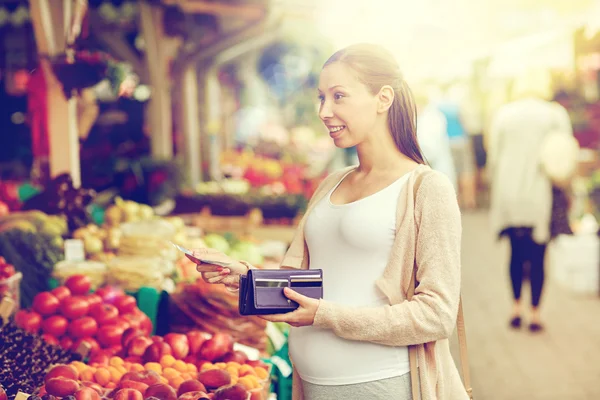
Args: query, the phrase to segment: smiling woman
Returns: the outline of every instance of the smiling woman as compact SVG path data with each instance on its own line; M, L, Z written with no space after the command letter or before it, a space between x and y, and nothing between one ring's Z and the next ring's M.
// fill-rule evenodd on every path
M410 90L393 56L382 47L360 43L334 53L322 68L318 85L319 115L336 146L340 148L356 147L360 164L332 174L323 181L311 200L280 268L323 270L323 299L313 299L286 287L282 293L299 307L289 313L262 316L267 321L290 323L289 350L294 366L294 400L343 399L357 398L406 400L417 399L463 400L469 398L449 352L448 338L454 330L459 305L461 228L460 213L452 183L445 176L426 167L416 138L415 107ZM239 274L251 266L218 254L219 261L245 265L242 270L201 263L197 268L208 282L238 287ZM200 256L205 252L199 251L193 255Z

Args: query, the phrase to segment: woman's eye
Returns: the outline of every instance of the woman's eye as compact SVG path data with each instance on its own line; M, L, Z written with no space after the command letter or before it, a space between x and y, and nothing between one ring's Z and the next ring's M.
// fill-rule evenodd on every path
M336 100L339 100L344 97L344 95L340 93L336 93L334 96L335 101Z
M318 95L318 100L321 102L319 103L323 103L325 99L323 95Z

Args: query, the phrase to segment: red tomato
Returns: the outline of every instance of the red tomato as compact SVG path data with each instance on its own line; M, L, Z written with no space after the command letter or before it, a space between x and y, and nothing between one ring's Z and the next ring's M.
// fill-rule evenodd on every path
M109 347L113 346L120 345L124 329L121 327L114 324L109 325L105 325L100 327L96 337L100 344L104 347Z
M114 324L122 328L124 331L130 328L131 326L130 322L126 320L126 319L122 317L118 317Z
M33 309L37 312L43 316L47 316L52 315L56 313L59 307L60 303L58 299L54 295L49 292L41 292L34 297L33 302Z
M97 321L99 325L105 325L115 323L119 315L118 309L114 306L109 304L97 304L90 310L89 315Z
M90 309L97 304L103 303L102 302L102 298L98 295L94 293L90 294L89 294L85 297L89 305Z
M71 320L86 316L89 310L89 306L87 300L82 296L72 296L63 300L60 307L60 310L63 315Z
M73 346L73 341L69 336L65 336L61 338L60 343L59 343L62 348L68 350Z
M16 324L19 328L23 329L28 332L34 333L38 333L41 326L42 321L42 317L38 313L31 311L23 310L19 310L15 316L15 320Z
M90 292L91 286L91 280L87 276L83 275L71 275L65 282L65 286L67 286L73 295L84 295Z
M70 323L68 329L69 335L74 338L91 337L95 335L98 330L98 326L97 321L90 317L82 317L75 320Z
M65 286L61 286L52 290L51 293L61 302L66 298L70 296L71 294L70 290Z
M125 295L125 292L122 290L112 286L105 286L98 289L95 293L100 296L105 303L113 304L116 299L120 297Z
M58 338L62 336L66 333L68 325L68 321L65 317L58 315L53 315L46 319L42 323L42 331L55 337Z
M131 312L137 307L137 303L135 297L129 295L125 295L116 299L114 303L118 310L121 315Z
M49 334L45 334L47 333L43 334L42 333L41 337L44 341L50 344L57 345L59 345L59 342L57 338Z
M90 337L84 337L86 338L81 338L75 341L72 346L72 351L77 351L79 347L83 342L87 343L87 344L90 349L90 356L91 354L95 354L100 350L100 346L99 344L94 338Z

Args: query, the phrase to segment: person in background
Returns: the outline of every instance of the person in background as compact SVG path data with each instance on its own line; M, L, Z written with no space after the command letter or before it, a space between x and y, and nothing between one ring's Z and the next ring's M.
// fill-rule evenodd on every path
M475 162L470 138L465 129L461 120L461 108L458 87L449 87L439 103L438 101L437 106L446 119L447 134L450 140L450 146L457 176L459 189L458 193L461 206L468 209L472 209L476 207Z
M437 170L445 174L452 183L458 193L458 186L455 168L452 155L449 138L447 134L447 125L445 117L434 105L430 104L426 96L421 94L415 96L417 107L417 135L420 147L427 162L433 170Z
M322 68L318 87L319 115L337 148L344 149L356 146L359 164L333 173L324 180L313 196L280 268L323 270L324 299L307 298L286 287L283 294L300 306L295 311L285 314L264 316L268 321L290 323L289 350L294 367L293 400L374 399L413 400L408 347L414 346L418 361L419 397L424 400L466 400L468 396L450 352L448 339L454 331L459 306L461 258L461 218L454 188L445 175L426 166L417 141L415 121L416 111L411 92L393 56L379 46L363 44L348 47L333 54ZM222 283L232 288L239 286L239 276L246 273L251 266L210 249L194 251L197 257L230 263L229 269L202 263L197 268L209 283ZM413 272L419 283L410 301L407 297Z
M528 272L531 289L531 311L529 329L533 332L541 331L543 327L540 316L540 303L544 282L544 262L546 246L551 238L552 206L553 200L551 179L540 166L540 150L549 136L555 132L573 136L572 129L568 113L561 105L549 101L551 84L550 76L539 71L532 71L524 74L515 81L513 89L513 101L499 108L494 117L490 129L488 157L491 183L491 223L493 230L501 236L508 236L511 245L510 274L514 299L510 321L510 326L518 329L521 325L522 306L521 301L522 286L526 272Z

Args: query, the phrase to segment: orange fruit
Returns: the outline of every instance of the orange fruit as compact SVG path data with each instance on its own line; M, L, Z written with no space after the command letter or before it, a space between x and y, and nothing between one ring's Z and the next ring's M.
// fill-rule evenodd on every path
M80 373L86 369L88 368L88 366L82 362L78 361L73 361L70 365L72 366Z
M185 381L181 376L178 376L171 379L169 379L169 383L175 390L179 389L180 385Z
M108 366L110 367L107 367L110 373L112 382L119 383L119 382L124 374L125 373L120 371L120 370L113 366Z
M212 369L216 369L216 368L213 363L208 362L204 362L206 363L203 363L200 369L200 371L204 371Z
M268 378L269 376L268 371L262 367L255 367L254 370L255 371L258 378L263 379L263 380Z
M242 365L236 362L227 362L227 367L231 367L239 369L241 366Z
M122 358L115 356L114 356L109 359L109 364L110 366L114 366L116 367L121 366L124 364L124 360Z
M234 376L238 377L239 376L239 372L237 368L233 367L227 367L226 370L232 377Z
M80 377L81 381L88 381L93 382L95 381L95 377L94 370L90 367L89 367L81 371L80 372Z
M106 386L110 381L111 383L111 374L110 372L107 368L103 367L99 367L94 374L94 376L96 383L97 383L103 387L107 387Z
M253 367L249 365L242 365L239 370L239 375L242 377L248 375L256 375L256 373Z
M145 370L144 366L138 363L133 363L130 368L129 371L132 372L142 372Z
M221 369L225 369L227 366L227 364L222 362L219 362L214 364L216 368Z
M172 367L178 371L181 372L186 372L187 370L187 366L185 362L181 360L176 360Z
M231 385L235 385L237 384L239 379L237 375L233 376L231 376Z
M149 362L143 365L146 371L154 371L158 373L159 375L162 374L163 369L160 363L153 362Z
M247 391L248 390L252 390L254 387L254 382L246 376L245 376L238 379L237 384L239 384L245 387Z
M176 359L171 355L165 355L161 357L160 362L160 363L163 367L164 368L168 367L172 367L176 361Z
M168 379L163 376L160 376L161 383L165 384L169 384L169 383Z
M168 379L170 380L171 378L178 377L180 376L180 372L174 369L174 368L166 367L168 368L164 368L163 371L162 375Z
M191 363L187 363L186 368L187 366L187 371L194 374L197 374L198 370L198 369L195 365Z

